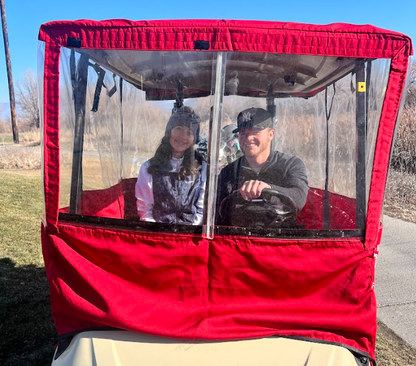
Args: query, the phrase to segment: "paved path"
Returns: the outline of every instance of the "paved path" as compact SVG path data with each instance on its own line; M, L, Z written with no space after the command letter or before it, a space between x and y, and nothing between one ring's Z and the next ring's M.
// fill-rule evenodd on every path
M399 220L384 216L383 220L384 224L384 229L380 247L380 252L377 263L375 288L378 304L378 318L387 326L408 343L416 348L416 224L409 223Z

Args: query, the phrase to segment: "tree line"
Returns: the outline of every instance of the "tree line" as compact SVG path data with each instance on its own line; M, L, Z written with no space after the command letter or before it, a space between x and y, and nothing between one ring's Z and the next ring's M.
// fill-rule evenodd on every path
M401 121L396 133L396 138L392 156L391 165L394 169L404 172L416 174L416 140L414 136L416 135L416 63L413 63L410 70L409 85L405 99ZM29 69L18 81L16 87L16 100L19 130L23 132L36 130L40 128L40 120L38 100L38 91L36 75ZM11 133L11 128L10 117L0 118L0 133ZM0 104L0 110L5 107Z
M29 69L17 82L15 89L17 112L19 131L24 132L36 130L40 128L40 118L38 102L38 93L36 75ZM7 133L11 132L10 116L0 118L0 133ZM0 105L0 110L5 108L4 105Z

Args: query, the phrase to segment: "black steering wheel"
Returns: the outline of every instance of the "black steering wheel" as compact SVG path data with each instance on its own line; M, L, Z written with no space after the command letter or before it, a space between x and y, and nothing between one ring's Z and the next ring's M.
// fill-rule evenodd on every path
M298 210L294 201L291 197L284 193L273 189L264 189L260 197L249 201L243 199L239 190L233 192L222 200L219 210L220 217L222 222L228 225L233 226L262 229L265 228L289 228L298 227L298 223L296 220Z

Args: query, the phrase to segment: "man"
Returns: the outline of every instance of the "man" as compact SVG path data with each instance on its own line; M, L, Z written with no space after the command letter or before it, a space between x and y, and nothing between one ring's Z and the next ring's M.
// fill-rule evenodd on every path
M277 151L271 151L271 143L275 134L270 113L261 108L249 108L239 113L237 120L237 128L235 132L239 131L239 141L243 156L225 167L220 173L218 185L218 200L217 211L219 211L222 200L232 192L239 191L243 199L247 201L260 197L263 190L267 188L279 191L292 198L298 211L305 205L308 191L308 185L306 169L303 163L299 158L287 155ZM227 212L218 218L218 223L228 225L232 222L232 215L236 212Z

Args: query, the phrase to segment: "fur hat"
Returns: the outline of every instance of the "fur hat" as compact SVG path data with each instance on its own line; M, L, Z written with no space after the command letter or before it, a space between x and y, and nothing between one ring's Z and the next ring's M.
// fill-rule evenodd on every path
M185 126L189 128L193 132L195 139L194 141L196 142L199 140L200 118L191 108L186 106L182 106L181 108L175 108L172 110L172 114L168 122L165 130L165 134L171 131L174 127L179 126Z

